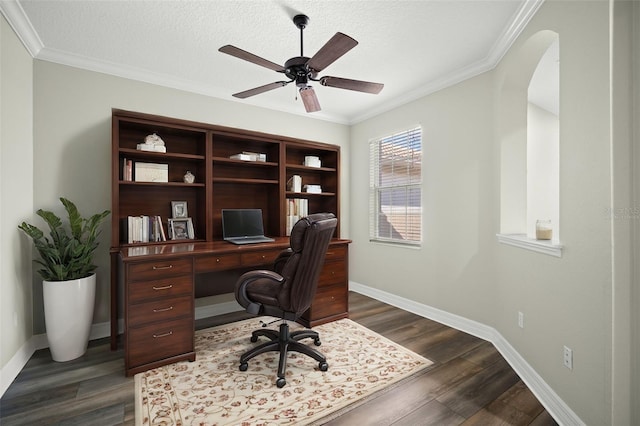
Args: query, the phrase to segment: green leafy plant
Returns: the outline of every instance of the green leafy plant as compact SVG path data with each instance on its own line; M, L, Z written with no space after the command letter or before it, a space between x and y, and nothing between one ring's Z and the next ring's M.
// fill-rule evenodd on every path
M33 239L34 244L40 255L40 259L33 260L44 267L37 271L45 281L63 281L84 278L92 274L97 266L93 264L93 256L98 244L96 240L100 232L99 226L110 213L109 209L96 214L87 219L82 218L75 204L61 196L60 200L67 211L69 222L67 230L60 218L52 212L41 209L37 210L36 214L45 220L50 229L49 238L36 226L24 222L17 227ZM72 232L69 236L68 229Z

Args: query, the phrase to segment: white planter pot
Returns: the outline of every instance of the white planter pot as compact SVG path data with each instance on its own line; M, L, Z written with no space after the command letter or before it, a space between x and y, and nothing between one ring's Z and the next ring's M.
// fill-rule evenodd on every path
M92 322L95 299L96 275L92 274L88 277L80 279L67 281L43 281L43 293L46 331L49 347L54 361L63 362L75 359L83 355L86 351Z

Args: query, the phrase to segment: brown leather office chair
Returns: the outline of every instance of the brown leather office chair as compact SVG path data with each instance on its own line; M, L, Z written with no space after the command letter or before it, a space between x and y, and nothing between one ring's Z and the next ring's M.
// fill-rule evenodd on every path
M257 355L270 351L278 351L280 354L276 385L280 388L286 384L285 375L286 371L287 351L293 351L303 353L319 362L319 369L324 372L329 368L325 357L317 350L298 341L305 338L312 338L318 347L321 343L318 333L307 329L290 332L287 321L295 321L309 308L315 295L318 281L330 240L337 225L337 220L332 213L318 213L299 220L292 229L290 239L290 248L281 253L275 262L273 271L267 270L258 270L245 273L238 279L235 289L235 298L250 314L273 316L283 320L278 331L264 328L253 331L251 341L256 342L259 336L265 336L270 340L244 353L240 359L240 371L247 371L248 361Z

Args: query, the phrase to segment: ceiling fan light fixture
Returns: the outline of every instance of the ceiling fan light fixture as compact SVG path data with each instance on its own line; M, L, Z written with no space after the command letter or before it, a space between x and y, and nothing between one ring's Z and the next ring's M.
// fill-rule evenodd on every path
M301 87L299 91L305 108L308 113L320 111L321 109L320 105L314 90L312 86L308 85L304 87Z

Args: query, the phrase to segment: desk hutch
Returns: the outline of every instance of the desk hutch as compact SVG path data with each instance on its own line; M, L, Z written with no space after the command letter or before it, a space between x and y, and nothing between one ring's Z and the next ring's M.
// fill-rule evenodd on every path
M112 120L112 213L111 256L111 345L114 350L117 345L119 306L123 306L125 365L127 375L181 360L194 360L194 298L232 292L237 277L246 270L269 266L281 250L288 248L287 221L290 200L303 198L308 205L308 213L333 212L339 219L340 147L333 145L177 119L113 109ZM330 246L313 304L299 321L309 327L348 316L348 240L339 239L339 224ZM266 234L275 238L275 242L238 246L222 241L221 212L223 208L262 208ZM167 237L165 241L128 243L128 217L159 216ZM193 225L194 239L170 240L168 234L168 219L172 217L172 201L184 201ZM127 161L164 166L166 180L145 182L127 177ZM302 177L302 182L320 186L321 193L291 192L286 184L294 174ZM136 147L154 132L165 142L166 152L141 151ZM248 161L229 158L243 152L266 154L266 161ZM319 157L322 167L304 166L306 156ZM196 177L192 183L184 182L183 177L188 170Z

